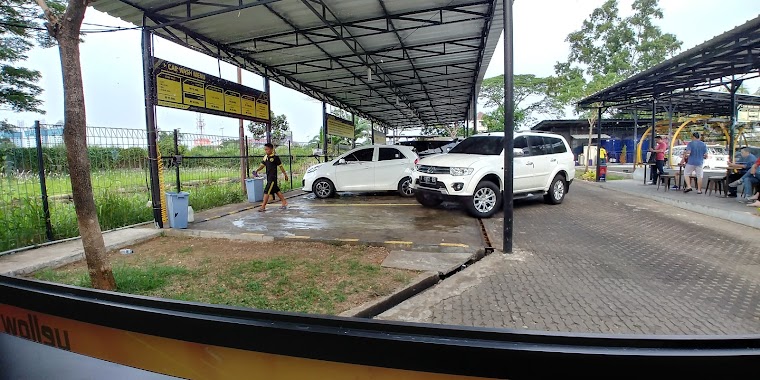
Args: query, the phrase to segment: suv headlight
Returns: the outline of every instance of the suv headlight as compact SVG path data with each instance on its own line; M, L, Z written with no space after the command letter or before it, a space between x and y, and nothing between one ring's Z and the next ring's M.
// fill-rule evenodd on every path
M312 173L318 170L320 166L321 165L316 165L307 169L306 173Z
M451 167L450 170L450 175L455 176L463 176L470 175L472 174L474 170L473 168L457 167Z

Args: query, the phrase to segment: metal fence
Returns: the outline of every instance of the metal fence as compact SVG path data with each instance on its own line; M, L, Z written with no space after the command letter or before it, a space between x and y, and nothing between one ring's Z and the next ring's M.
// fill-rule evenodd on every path
M0 179L0 251L78 236L77 218L72 201L70 176L63 139L63 127L37 124L32 128L16 128L11 132L0 135L0 165L2 172ZM148 191L147 161L145 132L139 130L87 127L88 152L92 169L92 185L102 228L106 230L150 220L151 210L145 205L149 200Z
M71 194L71 187L63 135L63 126L36 125L32 128L14 128L11 132L0 132L0 252L78 236L78 227ZM264 142L246 138L242 154L238 138L170 131L158 133L158 146L162 159L162 185L164 191L190 191L190 205L197 211L246 200L241 173L249 177L262 160ZM146 131L142 129L121 129L98 127L87 127L87 136L94 195L102 230L108 230L153 220ZM276 149L289 173L290 181L281 181L281 189L300 188L302 177L308 167L324 160L324 156L316 155L316 144L283 141Z

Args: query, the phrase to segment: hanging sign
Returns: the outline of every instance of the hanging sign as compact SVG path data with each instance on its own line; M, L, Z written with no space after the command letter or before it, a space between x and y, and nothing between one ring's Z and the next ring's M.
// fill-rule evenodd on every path
M355 126L351 121L336 117L336 116L328 114L326 117L327 131L328 135L341 137L351 139L355 139Z
M153 57L153 88L151 92L157 105L166 107L260 122L269 122L269 99L267 93L229 81L158 58Z

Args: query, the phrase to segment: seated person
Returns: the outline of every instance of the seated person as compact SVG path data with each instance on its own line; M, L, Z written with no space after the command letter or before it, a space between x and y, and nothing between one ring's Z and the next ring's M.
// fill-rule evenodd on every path
M757 159L747 172L739 179L729 184L729 188L733 187L734 188L738 187L739 185L743 185L743 197L738 201L743 202L750 201L750 196L752 189L754 185L760 183L760 171L758 171L758 166L760 166L760 159Z
M749 170L757 159L750 151L748 147L743 147L741 150L741 156L740 161L733 163L729 163L728 168L736 170L736 172L728 175L727 179L729 183L728 197L737 197L737 186L743 181L740 181ZM745 190L743 195L745 198L749 195L749 191Z
M752 197L748 198L748 202L752 201L751 202L753 203L748 203L747 206L752 207L756 207L760 208L760 192L756 192Z

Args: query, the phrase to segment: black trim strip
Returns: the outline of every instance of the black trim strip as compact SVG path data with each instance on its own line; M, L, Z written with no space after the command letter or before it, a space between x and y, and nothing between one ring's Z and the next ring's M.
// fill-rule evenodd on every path
M719 375L723 378L757 373L760 360L760 335L732 336L633 336L539 332L391 322L288 313L209 305L112 293L4 276L0 276L0 303L51 315L113 328L186 341L296 357L418 371L501 378L535 378L559 372L587 377L608 376L661 376L663 370L672 370L681 377Z

